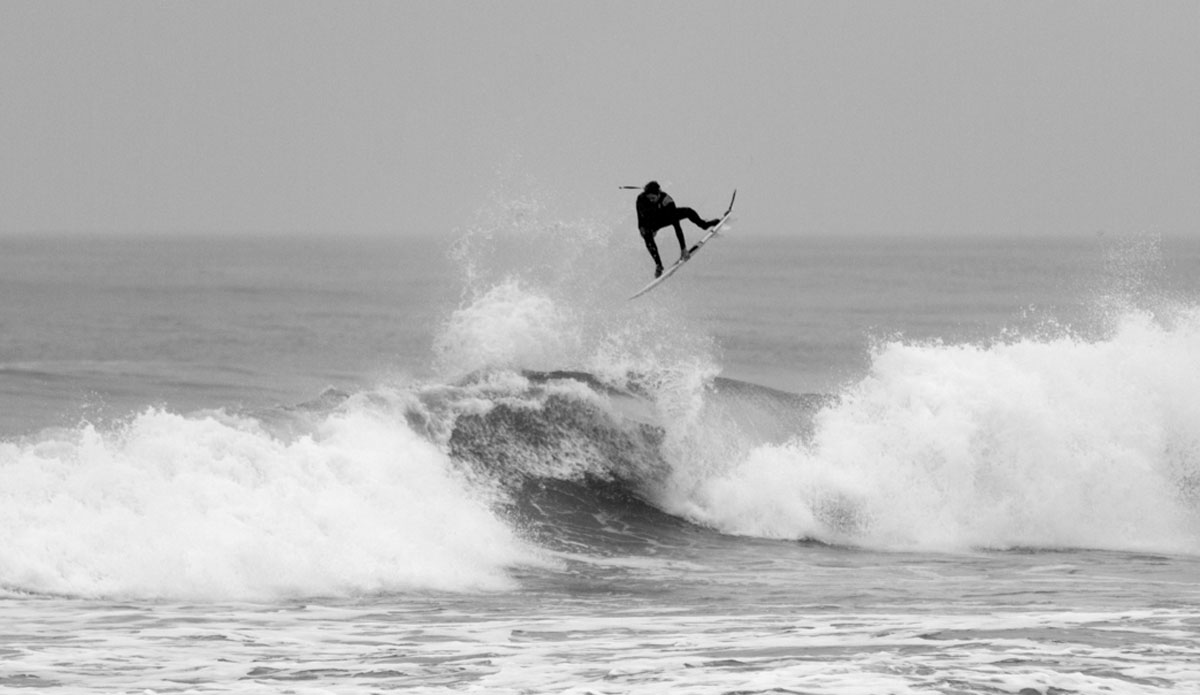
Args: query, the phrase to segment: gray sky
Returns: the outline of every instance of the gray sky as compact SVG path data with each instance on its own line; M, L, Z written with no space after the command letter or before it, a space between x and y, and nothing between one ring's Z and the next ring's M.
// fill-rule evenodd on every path
M0 0L0 232L309 233L447 232L468 224L504 175L537 181L543 198L566 218L632 219L632 195L615 187L658 178L680 202L714 214L737 185L740 229L761 233L1037 234L1142 231L1200 235L1200 2L615 2L77 2Z

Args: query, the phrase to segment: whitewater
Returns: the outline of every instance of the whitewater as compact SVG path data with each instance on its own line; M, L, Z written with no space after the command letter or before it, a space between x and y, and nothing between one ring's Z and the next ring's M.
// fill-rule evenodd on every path
M564 219L530 196L506 196L452 236L406 240L0 240L0 691L84 692L891 693L1200 693L1200 243L1145 234L1065 240L770 237L735 228L664 286L632 303L625 299L653 270L628 220Z

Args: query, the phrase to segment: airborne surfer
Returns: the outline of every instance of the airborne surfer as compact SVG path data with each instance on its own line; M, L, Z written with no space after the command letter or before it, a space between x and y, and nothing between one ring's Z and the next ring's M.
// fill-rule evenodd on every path
M661 276L663 269L655 240L655 236L658 230L669 225L673 225L681 251L681 260L687 260L689 253L679 221L686 219L701 228L707 230L717 224L719 220L703 220L692 208L678 207L670 196L662 190L656 181L649 181L638 196L636 202L639 230L650 254L656 265L655 278Z

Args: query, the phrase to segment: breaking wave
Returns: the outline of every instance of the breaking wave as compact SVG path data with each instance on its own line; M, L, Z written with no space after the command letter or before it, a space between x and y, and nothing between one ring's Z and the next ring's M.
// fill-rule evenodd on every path
M1097 341L1066 336L1044 339L1020 338L989 346L889 343L877 349L869 374L815 416L812 436L751 448L736 458L678 477L670 508L724 532L779 538L804 538L885 548L967 549L1011 547L1200 550L1200 312L1187 311L1165 325L1145 314L1127 314L1111 336Z
M310 404L253 413L144 411L121 423L49 430L0 446L0 590L40 594L233 599L511 589L522 567L553 571L563 552L608 555L721 534L890 549L1079 548L1200 552L1200 311L1186 307L1158 314L1117 306L1112 329L1083 337L1064 329L976 344L884 342L875 349L867 375L833 394L794 394L719 377L719 354L710 337L690 330L666 301L632 305L595 291L595 278L621 271L622 256L606 250L604 225L538 226L533 237L474 231L455 250L465 271L463 301L446 319L432 347L439 377L347 394L331 390ZM585 239L598 271L572 272L580 254L551 262L539 251L551 233L561 249ZM527 225L535 212L521 206L498 224Z

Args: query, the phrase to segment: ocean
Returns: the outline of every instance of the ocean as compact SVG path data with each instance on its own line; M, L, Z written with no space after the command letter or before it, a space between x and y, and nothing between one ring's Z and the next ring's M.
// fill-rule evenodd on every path
M436 693L1166 694L1200 692L1200 241L1140 233L1067 238L864 238L813 234L767 235L735 225L651 295L627 301L651 277L652 265L630 221L558 220L533 200L499 201L460 230L415 238L0 238L0 691L62 693ZM670 231L658 235L665 261L677 255Z

